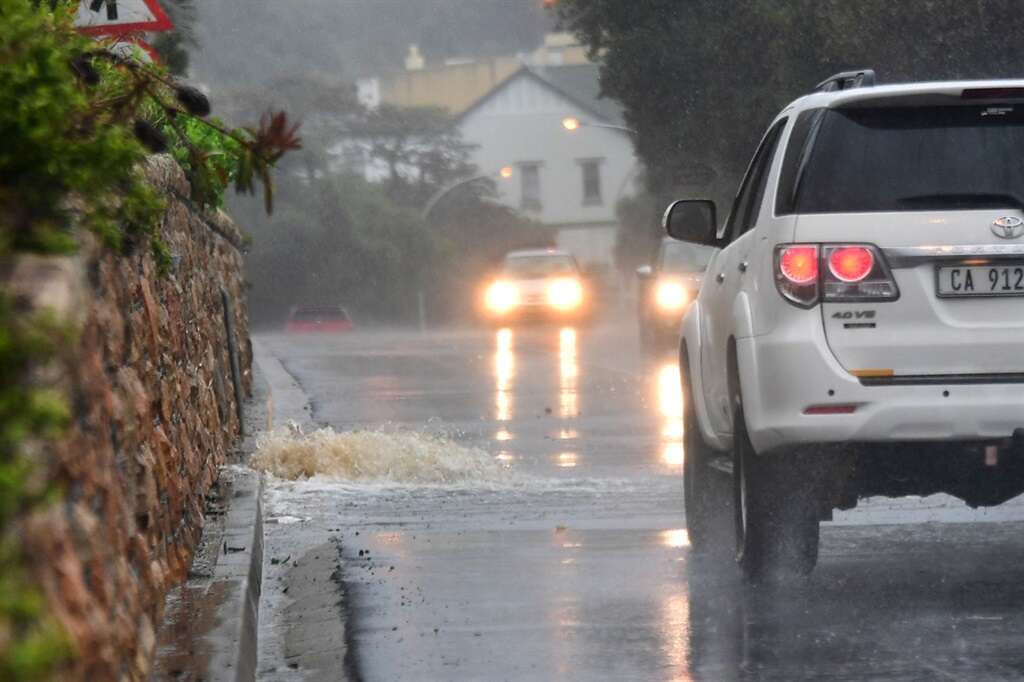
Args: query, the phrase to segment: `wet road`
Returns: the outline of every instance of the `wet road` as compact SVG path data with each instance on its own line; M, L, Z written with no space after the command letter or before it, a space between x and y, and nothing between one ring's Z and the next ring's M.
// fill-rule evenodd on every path
M344 431L368 429L409 438L383 480L340 481L337 475L359 471L345 450L315 463L335 476L302 481L271 480L267 494L267 573L261 623L261 680L284 680L794 680L798 679L995 680L1024 678L1020 633L1024 624L1024 507L1017 501L992 511L971 511L950 498L869 502L824 526L820 566L808 584L772 591L743 589L734 573L706 576L690 565L682 499L681 404L672 361L642 359L632 329L535 329L513 332L375 332L325 338L272 335L257 339L257 353L274 389L277 418ZM429 454L462 474L441 484L407 463L440 433L467 450ZM485 458L487 466L465 467L471 457Z

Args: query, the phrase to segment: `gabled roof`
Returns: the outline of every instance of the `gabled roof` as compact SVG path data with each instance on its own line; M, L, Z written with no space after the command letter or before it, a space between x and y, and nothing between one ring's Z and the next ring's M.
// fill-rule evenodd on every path
M623 107L616 101L602 95L600 87L599 66L595 64L582 64L578 65L549 66L536 69L534 73L589 111L593 112L605 122L620 125L625 123L623 116Z
M601 95L599 80L599 67L593 64L539 67L533 68L525 65L496 86L470 106L457 117L456 124L460 123L520 78L529 78L560 95L586 111L602 122L620 125L624 122L622 107L617 102Z

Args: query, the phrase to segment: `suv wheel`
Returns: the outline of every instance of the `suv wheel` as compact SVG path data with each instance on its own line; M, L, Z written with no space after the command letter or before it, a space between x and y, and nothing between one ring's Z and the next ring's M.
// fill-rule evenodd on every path
M727 475L710 468L710 460L719 453L706 444L702 436L694 408L692 385L689 378L689 369L684 350L680 364L681 370L684 413L684 501L688 533L693 553L697 557L730 560L735 545L731 496Z
M819 539L819 516L815 486L802 474L799 457L785 453L759 457L750 442L741 405L737 405L734 422L733 451L735 529L737 544L737 560L746 579L753 582L792 578L809 574L817 562Z

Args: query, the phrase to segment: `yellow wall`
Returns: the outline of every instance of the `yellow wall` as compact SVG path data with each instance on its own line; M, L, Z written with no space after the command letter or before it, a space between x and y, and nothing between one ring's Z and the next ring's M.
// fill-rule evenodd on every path
M523 58L508 56L463 63L429 67L421 70L409 70L382 78L380 84L381 102L404 107L441 107L456 115L463 112L504 81L524 65ZM589 64L584 47L577 45L552 45L544 45L527 57L526 63L541 67L545 65L578 64Z
M407 71L382 80L381 85L381 99L384 103L406 107L436 106L444 108L455 114L462 112L520 68L522 64L515 58L501 58L493 60L438 67L415 71Z

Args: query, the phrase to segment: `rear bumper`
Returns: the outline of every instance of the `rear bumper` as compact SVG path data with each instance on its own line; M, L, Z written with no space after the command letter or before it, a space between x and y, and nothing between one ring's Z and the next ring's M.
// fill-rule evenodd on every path
M967 383L951 378L946 381L866 385L843 369L828 348L819 316L805 315L796 324L778 327L771 334L737 340L737 349L745 415L751 440L759 453L799 444L832 443L889 443L935 441L992 442L1011 437L1015 430L1024 426L1024 391L1020 385L994 380L990 383ZM808 407L825 405L856 405L855 411L849 414L803 414Z

